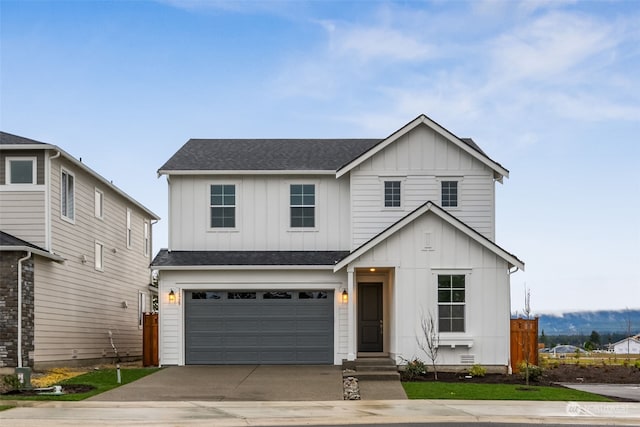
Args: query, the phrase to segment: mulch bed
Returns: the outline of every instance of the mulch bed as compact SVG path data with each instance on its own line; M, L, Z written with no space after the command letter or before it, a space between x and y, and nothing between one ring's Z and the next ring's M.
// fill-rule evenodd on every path
M614 366L597 366L571 365L567 364L545 369L541 377L536 381L529 382L535 385L557 385L557 383L616 384L640 384L640 369L631 366L627 367L618 365ZM438 372L438 382L463 382L493 384L525 384L524 378L519 374L508 375L502 374L487 374L483 377L465 378L466 372ZM413 379L412 381L433 381L433 374L428 372L426 376Z
M62 390L63 394L72 394L85 393L93 390L95 387L90 385L76 384L70 384L66 385L63 385ZM22 390L14 390L2 393L3 396L36 396L41 394L41 391L37 391L33 389L24 389Z

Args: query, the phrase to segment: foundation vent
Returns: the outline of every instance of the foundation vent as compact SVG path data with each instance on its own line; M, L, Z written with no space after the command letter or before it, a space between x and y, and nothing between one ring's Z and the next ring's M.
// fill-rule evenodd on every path
M460 363L463 364L474 364L475 362L475 356L472 354L463 354L465 355L460 355Z

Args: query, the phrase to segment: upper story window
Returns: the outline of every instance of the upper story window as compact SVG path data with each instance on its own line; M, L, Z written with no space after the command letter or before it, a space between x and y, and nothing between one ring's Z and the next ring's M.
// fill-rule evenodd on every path
M235 185L231 184L216 184L210 186L210 224L211 228L236 228L236 196Z
M132 246L132 222L131 218L132 214L131 209L127 208L126 213L126 244L127 248L131 248Z
M315 227L315 184L290 184L290 226L293 228L311 228Z
M6 171L5 180L6 184L37 184L37 179L36 174L37 166L36 168L37 161L36 157L7 157L5 165Z
M96 218L103 219L104 217L104 193L96 188L95 190L94 199L94 214Z
M438 318L439 332L465 332L465 275L458 274L452 275L447 274L445 275L438 275Z
M148 256L150 251L150 227L149 222L145 221L143 223L143 252L145 256Z
M401 207L401 181L384 181L384 207Z
M458 207L458 181L441 181L441 203L442 207Z
M63 169L61 173L61 213L62 217L71 221L75 221L75 176L68 171Z
M104 245L101 243L96 241L95 243L94 260L94 265L95 269L99 271L103 271L104 267Z

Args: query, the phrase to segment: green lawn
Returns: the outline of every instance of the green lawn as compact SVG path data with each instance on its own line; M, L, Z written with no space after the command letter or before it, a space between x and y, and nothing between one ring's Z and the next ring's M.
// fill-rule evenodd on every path
M0 405L0 411L2 411L10 409L14 407L15 406L5 405Z
M64 401L74 401L83 400L87 398L107 391L125 384L133 382L143 377L158 371L160 368L136 368L132 369L121 369L121 384L117 383L116 369L103 369L91 372L71 378L60 383L63 387L64 392L64 384L84 384L96 387L92 391L85 393L72 394L55 396L50 395L30 396L24 396L8 395L0 396L0 399L7 400L41 400Z
M549 401L597 401L604 402L612 400L605 397L576 390L559 387L531 386L531 390L517 390L525 386L508 384L487 384L432 382L403 382L403 386L409 399L448 399L471 400L526 400Z

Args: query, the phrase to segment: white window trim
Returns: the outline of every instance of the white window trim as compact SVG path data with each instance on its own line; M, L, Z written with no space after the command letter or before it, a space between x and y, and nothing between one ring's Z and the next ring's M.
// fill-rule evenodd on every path
M76 210L75 206L76 196L76 178L74 173L65 168L61 168L60 175L60 214L62 219L70 223L75 224ZM64 191L62 183L64 179L64 174L73 177L73 204L72 202L73 217L72 218L68 216L63 213L63 191Z
M380 183L381 195L380 199L381 201L380 205L382 211L400 211L404 210L405 206L405 186L406 176L380 176L379 179ZM385 181L400 181L400 206L395 207L391 207L385 206Z
M318 232L320 228L319 225L319 216L318 195L319 185L318 181L300 180L285 181L286 189L286 211L287 231L300 233L309 232ZM314 227L291 227L291 207L311 207L311 205L299 205L291 206L291 185L314 185Z
M129 208L126 209L125 228L125 240L126 246L128 249L132 249L133 245L133 241L132 220L132 210Z
M104 192L96 187L95 189L94 187L94 216L100 220L104 220L104 215L105 201ZM98 195L100 195L100 212L98 209Z
M469 317L469 291L471 283L472 269L469 268L465 269L433 269L431 270L433 278L433 297L436 304L435 319L438 331L442 344L452 340L463 340L469 337L469 325L468 321ZM439 332L439 311L438 288L438 275L465 275L465 300L464 305L465 309L464 314L464 331L458 332Z
M446 210L453 211L460 210L462 205L462 189L463 177L459 176L440 176L435 179L438 183L438 205ZM442 181L453 181L457 182L457 206L453 207L448 207L442 206L442 196L443 198L442 189Z
M105 249L104 245L101 241L95 240L94 245L94 267L96 271L104 272L104 257ZM100 258L98 258L98 247L101 249ZM98 259L100 260L100 265L98 265Z
M139 291L138 300L138 328L141 329L143 328L143 323L144 315L146 311L147 298L147 294L141 291Z
M207 231L210 232L220 233L239 232L240 226L239 206L240 206L239 200L240 188L239 182L233 181L212 181L207 184L206 188L207 194L206 198L207 202L206 204L207 212L206 219L207 217ZM213 206L211 203L211 185L233 185L235 188L235 203L233 206L235 209L235 227L211 227L211 209ZM230 205L219 205L222 206L232 206Z
M151 239L150 238L150 225L149 221L145 220L143 222L143 255L147 257L149 256L150 252Z
M19 187L23 189L27 189L31 187L37 187L37 156L7 156L5 159L5 185ZM11 183L11 161L32 161L32 183Z

